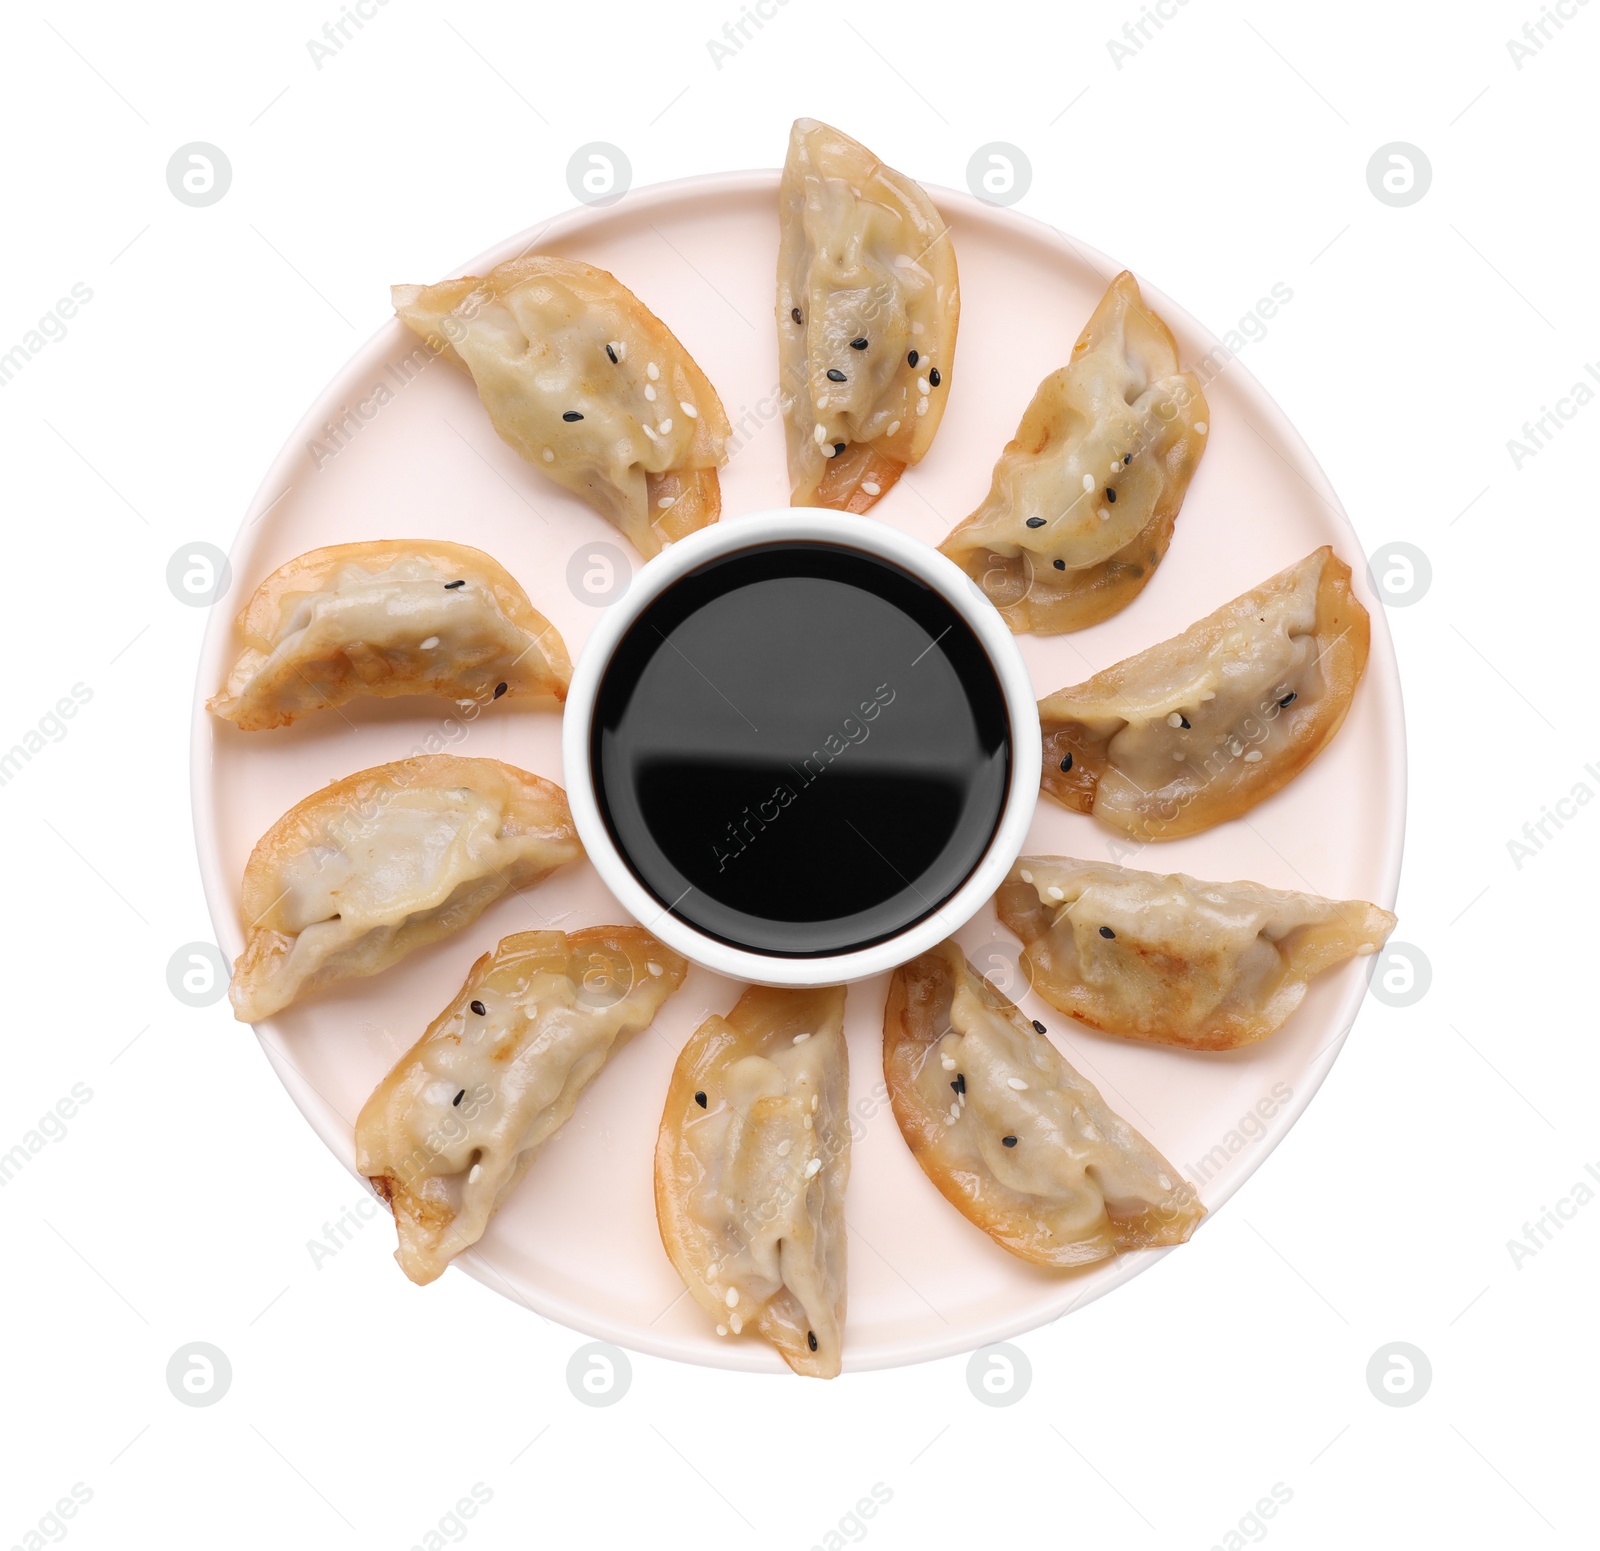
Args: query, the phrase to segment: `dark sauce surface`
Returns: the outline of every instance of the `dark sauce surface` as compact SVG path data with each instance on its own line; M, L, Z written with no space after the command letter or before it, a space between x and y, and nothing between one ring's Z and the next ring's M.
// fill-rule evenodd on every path
M590 753L603 821L635 875L664 908L721 941L769 954L810 957L870 946L930 915L960 888L988 847L1002 813L1010 767L1009 723L997 675L972 630L939 594L894 565L842 545L787 541L753 547L709 563L678 580L646 608L619 644L601 679Z

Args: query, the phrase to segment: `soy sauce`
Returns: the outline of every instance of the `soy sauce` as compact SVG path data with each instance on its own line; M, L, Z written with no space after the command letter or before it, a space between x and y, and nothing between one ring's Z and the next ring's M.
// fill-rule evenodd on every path
M793 541L752 546L687 573L644 609L614 651L598 691L590 749L600 809L609 832L635 875L661 906L715 939L768 954L801 957L842 952L883 941L933 913L958 890L983 855L1001 818L1010 766L1009 721L995 672L971 628L938 593L895 565L844 545Z

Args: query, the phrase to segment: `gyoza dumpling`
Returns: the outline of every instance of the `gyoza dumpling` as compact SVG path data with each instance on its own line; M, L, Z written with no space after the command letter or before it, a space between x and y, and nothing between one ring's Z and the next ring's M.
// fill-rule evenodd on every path
M881 163L867 148L822 122L801 118L793 126L781 185L777 312L782 403L785 418L792 503L864 513L931 445L943 412L953 362L959 312L957 266L946 224L917 183Z
M1370 903L1269 889L1253 882L1216 883L1064 858L1023 856L995 897L998 918L1022 940L1034 988L1048 1003L1097 1029L1128 1037L1205 1050L1232 1049L1258 1041L1276 1030L1302 1002L1309 978L1351 957L1377 952L1397 923L1394 915Z
M1014 1006L968 964L956 943L948 940L893 972L884 1020L884 1069L891 1102L901 1132L926 1175L962 1214L1010 1252L1037 1265L1064 1267L1090 1263L1122 1251L1186 1242L1204 1212L1193 1187L1118 1115Z
M1179 370L1176 344L1164 321L1144 304L1133 275L1125 270L1112 283L1072 350L1071 362L1043 381L994 469L990 491L982 505L939 546L979 584L1014 631L1055 633L1085 628L1120 611L1141 591L1166 552L1185 492L1204 450L1209 411L1197 377Z
M286 726L308 712L336 707L363 696L437 695L458 701L486 702L506 695L557 705L564 700L572 669L560 634L531 604L521 587L495 560L477 549L440 541L379 541L339 545L310 551L276 569L260 586L236 622L245 647L209 710L248 731Z
M1040 702L1043 743L1042 789L1057 800L1143 842L1191 835L1241 814L1284 786L1323 750L1345 718L1367 660L1370 632L1369 614L1352 592L1350 569L1325 546L1182 632Z
M795 1373L826 1378L839 1374L846 1299L845 1189L849 1173L848 1057L843 1029L844 987L792 990L751 987L725 1017L711 1016L696 1030L680 1054L667 1095L654 1161L657 1217L665 1249L692 1296L717 1322L718 1335L739 1335L748 1325L772 1343Z
M379 1085L360 1113L355 1132L357 1166L392 1207L398 1230L397 1262L418 1285L433 1281L455 1256L479 1241L492 1215L546 1143L569 1119L580 1097L617 1049L650 1023L667 997L681 986L686 961L639 927L596 927L577 932L532 931L508 937L474 964L460 992Z
M431 286L395 286L391 292L398 316L437 351L470 370L495 429L524 458L617 526L644 556L716 520L721 509L717 467L724 462L731 429L717 394L699 367L663 322L610 273L577 261L530 254L499 265L486 277L465 277Z
M469 925L501 894L533 885L582 853L563 789L542 778L493 759L428 755L379 766L332 783L287 811L257 843L245 870L241 893L246 945L235 966L229 992L237 1019L253 1022L266 1018L304 995L346 978L374 975L414 950Z

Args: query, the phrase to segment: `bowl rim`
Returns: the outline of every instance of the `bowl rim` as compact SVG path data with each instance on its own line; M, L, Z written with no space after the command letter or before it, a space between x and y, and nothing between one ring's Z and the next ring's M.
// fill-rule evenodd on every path
M775 987L811 987L852 982L892 970L955 933L984 907L1021 853L1038 799L1042 740L1034 688L1021 651L1001 616L965 572L930 544L870 517L811 507L781 507L729 516L668 546L634 574L624 595L612 601L596 624L575 665L563 710L562 759L567 798L581 842L605 885L634 919L689 961L731 978ZM712 561L742 551L789 542L819 542L853 549L898 566L937 592L969 625L995 672L1010 725L1010 769L1000 819L981 858L956 891L918 921L881 942L836 953L801 957L780 956L723 942L678 917L643 885L623 856L600 813L590 753L593 716L600 684L620 641L645 608L682 577Z

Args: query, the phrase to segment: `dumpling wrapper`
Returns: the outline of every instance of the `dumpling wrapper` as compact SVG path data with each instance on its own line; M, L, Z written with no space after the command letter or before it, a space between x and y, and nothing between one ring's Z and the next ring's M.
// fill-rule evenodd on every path
M1111 284L1074 347L1070 363L1043 381L997 463L985 502L939 546L972 577L1016 632L1056 633L1084 629L1120 611L1141 591L1166 553L1183 498L1205 448L1210 415L1198 378L1178 369L1177 345L1163 320L1144 303L1132 273L1123 271Z
M1162 875L1067 858L1022 857L994 898L999 920L1022 940L1034 990L1054 1007L1097 1029L1126 1037L1202 1050L1227 1050L1254 1043L1277 1030L1301 1003L1310 978L1354 956L1368 955L1380 949L1397 923L1393 914L1367 902L1270 889L1254 882L1208 883L1182 874Z
M556 628L533 608L521 586L494 560L479 550L443 541L401 540L344 544L313 550L288 562L268 576L239 615L237 626L244 648L221 691L208 702L208 709L248 732L286 726L309 712L341 706L363 696L437 695L460 702L487 702L504 696L557 706L564 701L572 670L567 651Z
M1189 836L1244 813L1288 783L1318 755L1341 727L1366 664L1370 637L1369 614L1351 590L1351 571L1326 545L1181 633L1039 702L1043 739L1042 788L1056 800L1142 842Z
M716 521L721 510L717 469L726 459L731 429L718 396L701 369L664 323L612 274L575 260L528 254L495 267L488 276L391 288L397 316L442 355L469 368L496 431L531 464L615 524L644 556L652 557L667 543Z
M954 941L948 940L893 972L884 1018L884 1071L895 1118L922 1170L960 1213L1011 1253L1036 1265L1058 1267L1082 1266L1124 1251L1186 1242L1204 1213L1194 1189L1139 1133L1122 1120L1013 1005L971 967Z
M241 897L247 942L234 968L229 994L238 1020L255 1022L334 982L380 973L414 950L469 925L502 894L530 886L583 854L563 791L554 783L496 760L431 754L376 767L330 784L286 812L257 843L245 870Z
M716 1320L719 1335L759 1330L797 1374L827 1378L839 1374L846 1303L845 1190L849 1174L848 1056L843 1029L844 987L798 990L751 987L725 1017L711 1016L694 1032L678 1058L666 1100L655 1156L655 1203L663 1244L691 1296Z
M777 309L781 390L793 504L864 513L929 449L940 423L953 364L959 315L958 269L947 226L922 188L849 137L818 120L801 118L793 126L781 185Z
M681 986L688 966L682 958L639 927L594 927L571 934L535 930L508 937L473 965L461 990L375 1090L361 1112L355 1128L356 1165L393 1209L399 1237L396 1259L409 1279L420 1286L436 1279L455 1256L478 1242L492 1216L547 1142L570 1118L580 1098L614 1053L651 1022L665 1000Z

